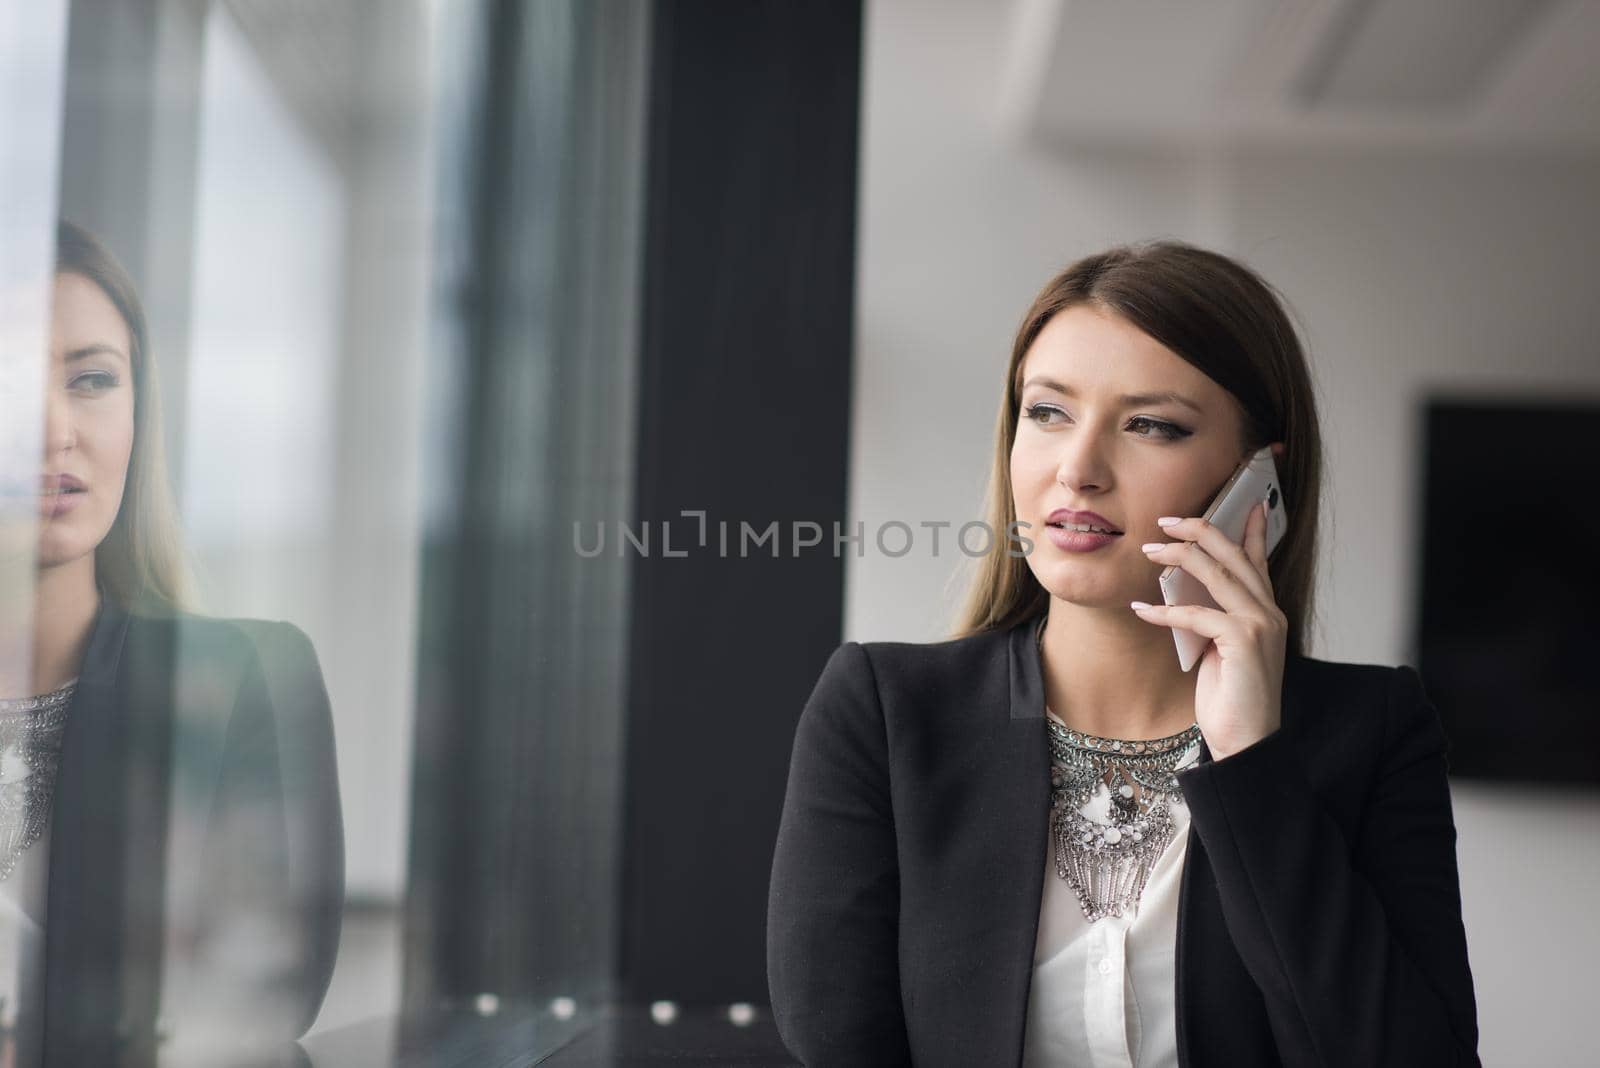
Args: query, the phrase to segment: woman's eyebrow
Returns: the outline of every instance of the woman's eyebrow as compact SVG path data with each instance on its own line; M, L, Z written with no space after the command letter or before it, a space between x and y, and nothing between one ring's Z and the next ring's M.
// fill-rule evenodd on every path
M71 350L64 356L67 362L88 358L97 355L109 355L118 357L126 361L127 357L121 350L112 345L104 343L95 343Z
M1135 406L1165 403L1175 403L1189 408L1199 414L1205 414L1200 405L1183 395L1172 391L1158 391L1122 395L1117 399L1125 406ZM1075 389L1049 378L1036 376L1024 382L1023 386L1024 390L1030 385L1039 385L1056 391L1075 399L1079 395Z

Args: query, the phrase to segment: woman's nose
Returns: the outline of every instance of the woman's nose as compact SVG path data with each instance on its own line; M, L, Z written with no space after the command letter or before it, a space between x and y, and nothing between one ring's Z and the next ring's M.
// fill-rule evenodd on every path
M1109 481L1103 446L1096 441L1093 435L1085 433L1061 444L1057 463L1056 478L1059 484L1076 492L1093 489L1103 489Z
M75 444L75 432L68 399L61 393L53 391L47 396L44 410L45 438L45 454L49 455L72 448Z

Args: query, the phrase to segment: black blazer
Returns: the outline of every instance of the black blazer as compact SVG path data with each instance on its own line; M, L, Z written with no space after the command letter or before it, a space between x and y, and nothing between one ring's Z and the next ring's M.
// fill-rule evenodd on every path
M799 720L770 883L767 938L769 983L775 1020L787 1047L807 1065L1013 1066L1020 1062L1042 891L1049 791L1042 674L1030 623L939 644L845 643L831 656ZM1186 1067L1477 1065L1476 1007L1463 928L1443 729L1414 669L1336 663L1290 655L1286 660L1280 730L1224 760L1202 759L1177 776L1192 817L1177 922L1175 993L1179 1062Z
M344 885L343 842L330 710L315 652L303 633L288 623L132 615L104 597L69 711L52 805L45 946L44 1054L49 1065L140 1064L201 1029L218 1031L254 1050L291 1042L311 1025L324 997L337 951Z

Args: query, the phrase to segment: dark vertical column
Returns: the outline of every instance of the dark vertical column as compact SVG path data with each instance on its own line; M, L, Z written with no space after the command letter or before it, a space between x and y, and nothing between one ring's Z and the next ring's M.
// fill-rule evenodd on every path
M794 726L816 676L841 636L844 560L834 549L834 524L843 527L846 507L861 38L860 2L675 1L655 5L651 51L645 260L634 527L649 525L650 556L633 551L623 884L622 989L636 999L672 998L689 1003L766 1002L764 935L766 890ZM817 523L822 544L797 550L794 523ZM744 523L760 535L776 522L776 542L740 542ZM699 546L700 525L685 510L706 511L707 545ZM670 524L670 549L684 556L663 555L662 524ZM728 524L728 553L721 552L721 523Z
M173 470L181 470L183 453L200 96L206 4L203 0L74 0L70 8L61 152L60 215L94 231L115 253L134 278L146 307L151 348L160 367L168 461Z

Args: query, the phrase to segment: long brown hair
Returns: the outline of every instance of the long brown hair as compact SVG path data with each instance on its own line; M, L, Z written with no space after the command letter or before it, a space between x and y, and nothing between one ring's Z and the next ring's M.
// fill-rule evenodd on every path
M1007 536L1016 520L1009 459L1019 421L1020 375L1028 349L1048 321L1071 306L1090 305L1118 315L1210 377L1236 398L1243 416L1243 453L1282 440L1286 451L1275 459L1288 520L1286 534L1268 561L1276 602L1288 619L1287 652L1303 656L1312 617L1322 465L1322 447L1312 379L1304 351L1278 291L1247 266L1230 258L1176 240L1115 247L1079 260L1049 281L1026 312L1012 346L999 413L986 511L993 537L989 553L981 558L955 631L957 637L1010 627L1046 612L1050 598Z
M89 231L63 219L57 226L56 274L74 273L95 283L115 305L128 330L135 406L133 443L123 497L113 525L96 550L96 579L104 591L124 608L166 613L182 611L188 597L189 579L166 467L156 363L149 349L144 311L133 280L109 250Z

